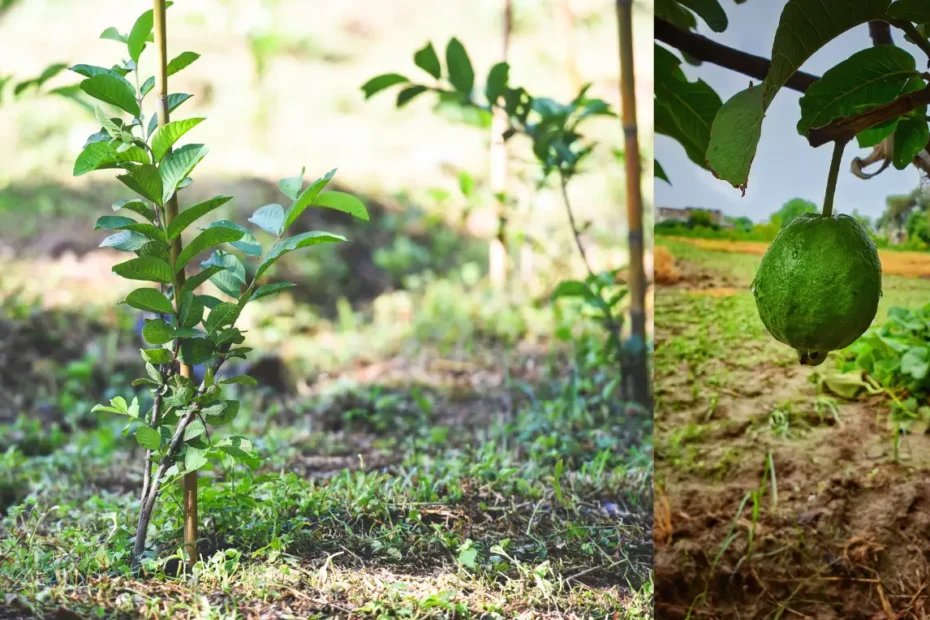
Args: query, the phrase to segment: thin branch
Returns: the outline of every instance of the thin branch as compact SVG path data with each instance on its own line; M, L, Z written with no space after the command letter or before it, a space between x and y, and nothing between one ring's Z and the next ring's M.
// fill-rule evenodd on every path
M887 45L894 45L894 43L889 25L887 22L879 21L872 21L868 23L869 28L869 32L874 46Z
M679 28L664 20L655 18L655 39L679 50L699 60L711 63L760 80L765 80L771 64L770 60L741 51L718 43L708 38ZM793 74L785 84L787 88L801 92L805 92L820 77L798 71Z
M585 249L580 237L581 235L575 219L574 214L567 190L567 180L565 176L560 173L560 187L563 200L570 222L573 237L580 253L587 271L592 280L597 278L590 263ZM620 356L621 352L620 326L618 325L610 311L603 311L605 322Z
M809 144L813 147L817 147L832 141L848 141L864 130L907 113L924 106L930 104L930 85L921 90L906 94L888 103L855 116L841 118L822 127L811 130L808 136Z

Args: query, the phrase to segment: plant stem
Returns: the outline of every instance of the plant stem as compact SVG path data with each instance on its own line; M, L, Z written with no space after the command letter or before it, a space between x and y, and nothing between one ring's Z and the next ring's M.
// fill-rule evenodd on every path
M837 183L839 170L846 141L836 141L834 144L834 149L830 167L823 207L823 217L832 217L833 210L834 196Z
M632 372L631 384L633 401L651 410L651 400L646 352L645 307L646 285L643 256L644 234L643 236L640 156L636 112L633 47L632 0L617 0L619 55L621 75L620 86L623 126L625 139L626 198L630 262L629 269L629 283L631 302L630 312L631 336L640 341L631 354L628 371Z
M581 240L581 234L576 222L570 199L567 190L567 178L560 172L560 185L562 198L569 218L572 234L590 279L594 280L596 276L590 263L588 258L587 253ZM611 337L611 341L615 347L619 360L623 358L622 344L620 336L620 326L613 316L609 308L603 310L604 323Z

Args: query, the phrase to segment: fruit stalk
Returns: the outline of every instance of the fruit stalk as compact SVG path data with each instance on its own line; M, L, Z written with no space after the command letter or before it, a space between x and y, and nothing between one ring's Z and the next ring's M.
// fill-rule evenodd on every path
M832 217L835 191L838 179L839 168L842 160L843 152L847 142L846 140L837 140L834 144L834 148L827 184L826 192L823 207L823 217Z

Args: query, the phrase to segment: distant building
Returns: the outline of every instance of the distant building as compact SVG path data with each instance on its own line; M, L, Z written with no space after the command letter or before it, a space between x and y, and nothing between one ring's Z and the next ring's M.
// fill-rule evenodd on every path
M661 223L667 221L676 221L684 223L688 222L692 214L696 212L705 212L710 215L711 222L721 227L730 227L731 225L725 221L724 215L721 210L696 207L686 207L682 208L668 207L657 207L656 219L656 223Z

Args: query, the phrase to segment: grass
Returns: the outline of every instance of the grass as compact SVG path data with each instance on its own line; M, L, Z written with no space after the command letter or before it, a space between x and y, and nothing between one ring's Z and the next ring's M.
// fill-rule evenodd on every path
M23 417L0 427L0 447L3 451L0 481L0 589L15 595L8 604L28 614L48 613L61 606L81 615L217 618L268 612L318 618L341 614L370 617L509 617L523 613L631 618L651 618L651 420L623 416L614 396L614 371L597 363L597 338L580 331L572 349L548 358L514 353L504 370L473 355L465 376L486 375L491 389L461 385L461 367L427 363L424 377L383 375L358 380L343 366L339 381L322 383L310 393L289 399L247 394L243 412L227 432L251 436L264 463L254 470L224 462L200 478L201 561L190 579L178 575L181 524L180 489L169 483L157 510L142 578L130 573L128 553L138 508L137 445L122 435L116 420L74 416L91 405L94 380L64 363L57 372L78 376L69 391L84 398L64 408L70 415L42 421ZM442 347L423 337L420 355L435 360ZM94 396L109 398L128 382L115 383ZM471 339L483 331L473 324L463 332ZM62 391L51 395L61 404L71 403Z

